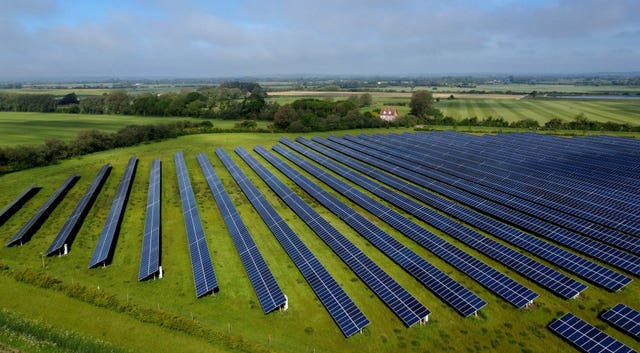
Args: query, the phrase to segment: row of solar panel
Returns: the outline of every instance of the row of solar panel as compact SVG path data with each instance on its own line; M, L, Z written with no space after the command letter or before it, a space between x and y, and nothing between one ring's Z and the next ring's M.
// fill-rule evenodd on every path
M446 154L443 150L440 157L437 149L431 146L427 149L421 145L420 139L403 136L399 138L395 136L376 137L360 135L361 139L371 142L381 147L393 148L402 153L420 153L420 164L448 174L475 183L479 186L479 195L485 197L490 194L493 200L512 207L550 222L636 254L640 253L640 239L591 221L591 213L576 211L562 204L549 205L548 200L554 195L549 187L544 188L535 188L525 183L516 183L510 178L506 178L491 171L491 167L484 163L479 167L473 167L470 158L457 158L458 152L453 157L451 151ZM614 215L609 212L603 218L616 222ZM580 199L576 202L582 205L586 203L584 199Z
M618 230L622 220L637 220L637 213L622 212L622 207L615 204L618 200L612 202L601 198L595 193L585 193L580 184L570 190L565 186L561 188L543 180L535 185L531 185L536 176L528 172L518 172L520 165L497 160L489 161L484 155L482 161L477 161L474 154L466 152L466 149L456 148L445 149L441 146L434 146L434 142L429 139L406 135L398 136L391 135L383 139L379 137L361 136L363 139L376 142L382 141L406 148L416 149L423 152L430 151L423 157L423 162L436 169L528 201L533 202L541 206L538 212L543 212L545 218L565 227L631 251L640 251L638 239L625 234ZM570 180L565 180L564 185L570 184ZM597 201L591 201L597 197Z
M101 264L105 264L113 256L114 244L118 229L120 225L130 191L137 164L137 159L135 156L130 158L118 188L109 213L102 231L100 235L92 257L89 264L89 268L95 267Z
M330 169L376 195L440 230L463 242L473 248L515 270L545 287L561 297L570 298L577 296L586 286L536 261L446 217L423 206L364 177L360 174L349 170L342 166L285 139L280 139L286 145L318 163ZM532 292L509 282L505 281L503 287L509 301L520 298L520 307L528 303L525 299L533 300ZM425 248L453 247L435 235L431 235L431 244L424 244ZM470 270L481 269L483 276L492 273L494 269L486 270L487 265L483 263L475 263ZM323 152L346 164L349 162L344 158L340 159L336 154L324 149ZM508 292L519 289L528 295L519 296ZM500 285L493 285L494 290L500 290ZM489 278L496 282L501 278ZM307 145L312 145L307 140ZM322 150L320 146L315 147ZM306 140L298 139L302 142Z
M486 302L410 249L386 233L362 215L344 204L286 164L281 160L277 158L262 147L257 147L253 149L328 209L339 217L396 263L464 316L471 315L484 306Z
M430 311L351 242L289 188L272 174L269 170L239 146L235 151L271 188L335 253L343 260L384 303L409 327L416 323L427 322Z
M403 135L401 139L415 143L430 151L429 155L441 156L452 162L469 167L476 165L475 171L489 171L496 175L500 181L493 184L484 185L497 188L504 188L510 185L509 192L547 206L617 229L633 232L633 228L628 224L638 224L637 202L630 204L620 195L620 191L610 189L614 175L608 175L607 184L589 187L589 181L583 178L572 183L572 178L566 176L566 171L561 170L555 172L562 175L562 179L551 173L545 173L521 161L522 155L529 152L526 150L513 152L504 146L493 143L486 146L473 145L463 148L451 144L450 140L444 141L423 134L419 134L415 136ZM487 176L477 175L478 182L486 181ZM629 194L629 188L627 184L623 188L625 194ZM517 158L509 159L512 153L518 153ZM631 201L637 200L637 195L631 195ZM634 218L637 222L623 222ZM613 197L608 192L619 194ZM571 154L572 162L576 154ZM514 149L522 146L514 145ZM388 137L395 141L394 136ZM566 166L567 162L560 165Z
M568 175L567 164L563 161L558 163L557 167L549 168L548 148L543 156L535 158L525 157L531 152L521 147L517 141L510 141L504 138L486 139L487 143L479 144L458 135L437 138L438 134L430 136L418 133L415 137L424 145L440 151L450 146L455 157L463 154L483 167L488 166L503 171L502 174L509 179L515 179L526 184L540 187L551 194L555 189L557 197L564 203L571 203L572 207L589 211L601 209L605 212L615 212L624 211L628 214L634 210L625 199L630 186L627 182L621 184L611 179L617 175L604 174L601 179L594 175L593 168L584 170L581 174ZM459 148L451 143L468 143L469 150ZM582 153L572 153L570 157L573 163L575 157ZM585 203L580 203L575 197L576 192ZM535 163L541 164L540 168L534 168ZM567 151L563 151L564 159L567 155ZM588 157L594 159L593 154ZM616 159L620 157L616 153Z
M225 223L230 233L252 285L265 314L282 307L286 305L287 300L260 252L248 230L237 212L221 182L205 154L197 154L197 158L211 191L222 214Z
M548 324L549 329L558 335L576 346L585 352L590 353L630 353L636 351L610 336L583 320L571 313L568 313Z
M189 174L185 163L183 153L180 151L174 154L175 165L181 199L189 249L196 292L196 297L201 297L207 294L214 293L219 290L218 283L205 236L190 180Z
M453 178L431 170L430 169L374 149L372 144L364 142L356 143L342 139L331 137L330 140L337 142L353 150L364 153L392 164L409 170L421 175L418 183L424 186L428 183L430 188L437 192L473 208L489 214L510 224L514 224L536 234L553 240L561 244L637 275L640 274L640 258L621 250L582 236L534 217L527 214L476 195L466 190L474 190L475 186L471 183L461 181L457 178Z
M360 331L370 323L368 319L318 260L255 186L222 149L217 149L216 153L222 162L263 220L280 243L318 297L345 336L348 337Z
M356 170L398 190L402 191L452 217L456 218L551 262L560 267L575 273L592 282L611 290L619 290L631 281L629 277L619 274L607 268L504 224L476 211L461 206L457 203L448 200L401 179L402 178L427 188L442 192L443 194L456 195L454 189L439 185L437 181L426 182L421 176L408 170L330 141L313 137L316 144L306 143L304 139L298 139L298 141ZM499 245L491 242L492 247L500 249ZM328 149L319 147L324 146L334 149L335 153ZM368 166L364 163L380 168L380 170ZM393 175L387 174L381 171L385 170Z

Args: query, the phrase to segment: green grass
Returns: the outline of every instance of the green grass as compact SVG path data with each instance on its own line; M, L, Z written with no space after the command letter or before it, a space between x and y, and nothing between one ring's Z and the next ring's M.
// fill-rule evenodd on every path
M167 117L148 117L117 115L97 115L75 114L41 113L7 112L0 112L0 131L2 131L2 139L0 146L8 146L31 144L41 144L47 139L56 138L68 141L73 139L81 129L96 129L109 132L115 132L128 125L162 124L180 120L202 121L203 119ZM234 127L236 120L210 120L216 128L229 129ZM257 127L266 127L269 122L259 121Z
M627 123L631 125L640 125L640 100L571 100L551 99L517 100L495 99L456 99L452 100L442 100L434 105L443 112L445 116L450 116L457 119L461 119L475 116L479 119L490 117L497 118L501 117L507 121L514 121L528 118L536 120L542 124L553 118L560 118L566 121L570 121L577 115L582 113L590 120L605 122Z
M433 312L427 325L405 328L400 321L314 233L232 152L239 145L250 151L254 145L272 146L280 136L295 137L299 134L211 134L188 136L153 144L102 152L48 166L0 176L0 205L4 205L31 183L37 183L44 188L0 229L3 241L7 241L70 173L77 173L82 177L29 243L19 247L0 247L0 259L14 269L28 267L58 278L65 282L100 288L116 295L119 300L168 311L187 318L193 318L212 331L240 336L249 342L280 352L528 352L571 351L571 347L546 329L544 325L567 310L603 328L605 332L632 346L636 342L598 320L599 311L618 302L635 303L640 295L638 278L618 294L591 285L579 299L565 301L464 245L460 246L540 294L533 309L517 310L464 275L350 202L345 202L367 216L397 239L489 302L479 317L463 318L337 218L314 202L260 157L252 153L309 202L345 235ZM0 275L0 307L51 325L56 329L73 331L133 351L175 352L177 346L183 352L228 350L195 337L137 321L127 315L92 306L54 291L37 288ZM373 323L362 334L345 339L286 254L212 151L221 145L249 176ZM205 150L290 303L289 311L263 315L195 156ZM220 293L196 300L172 153L183 149L220 286ZM166 278L141 283L137 281L150 163L156 156L163 160L162 221L162 259ZM86 269L128 158L135 153L140 161L123 221L113 263L105 268ZM44 270L40 255L48 246L101 166L108 161L114 168L67 256L46 258ZM349 130L349 134L385 132L390 130ZM459 243L434 229L437 234L454 243ZM343 134L336 132L317 135Z

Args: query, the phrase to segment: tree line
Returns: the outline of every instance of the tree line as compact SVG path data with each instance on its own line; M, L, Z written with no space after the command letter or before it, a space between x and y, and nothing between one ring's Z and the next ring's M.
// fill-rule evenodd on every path
M175 93L130 95L125 91L115 91L95 96L79 97L74 93L70 93L58 99L54 95L42 94L0 93L0 111L29 112L58 112L65 113L133 115L146 116L181 116L226 119L273 120L273 116L278 107L277 103L268 103L265 99L267 95L265 90L257 83L242 82L228 82L216 87L205 87L192 91L186 91Z
M88 129L80 130L74 139L68 142L57 139L47 139L44 144L9 147L0 147L0 174L8 173L30 168L54 164L62 160L73 157L120 147L131 146L146 142L155 141L191 134L211 132L214 126L208 121L197 122L187 121L177 121L173 123L149 125L133 125L127 126L114 133L109 133L94 129Z

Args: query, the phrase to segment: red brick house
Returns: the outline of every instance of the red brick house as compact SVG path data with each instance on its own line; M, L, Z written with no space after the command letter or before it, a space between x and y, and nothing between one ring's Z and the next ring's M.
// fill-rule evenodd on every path
M397 119L398 115L396 108L388 107L383 107L380 112L380 118L386 121L394 121Z

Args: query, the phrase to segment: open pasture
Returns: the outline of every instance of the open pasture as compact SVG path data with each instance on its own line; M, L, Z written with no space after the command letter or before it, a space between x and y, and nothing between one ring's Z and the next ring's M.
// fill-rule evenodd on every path
M593 284L576 299L566 300L418 219L418 224L509 276L540 295L529 308L517 309L450 265L376 218L368 211L335 193L338 198L379 226L386 232L488 302L477 317L462 317L337 217L325 209L251 149L260 144L270 149L281 135L292 139L298 135L246 134L213 134L187 136L158 143L102 152L63 162L57 165L17 172L0 177L0 205L5 205L19 192L35 181L44 188L0 229L6 241L70 173L77 173L82 177L29 243L19 247L0 247L0 260L12 269L30 268L59 279L65 283L79 283L115 294L119 300L168 311L182 317L191 318L215 332L237 336L253 344L278 352L546 352L550 346L563 351L572 351L571 347L545 328L550 321L570 311L630 346L635 344L632 339L610 327L598 318L599 312L621 302L636 306L640 291L637 278L619 292L612 293ZM32 287L0 274L2 289L1 307L91 337L97 337L134 352L150 346L157 352L174 352L176 347L173 342L184 342L183 351L235 351L232 347L209 342L147 324L138 323L126 314L99 309L58 293ZM373 293L268 187L232 150L241 145L306 201L369 257L433 312L426 325L407 328ZM360 334L345 338L212 150L222 146L329 271L372 323ZM202 151L206 153L279 284L289 299L289 310L264 316L195 156ZM196 299L172 153L183 150L221 290L214 296ZM157 157L162 159L162 264L166 278L139 283L137 279L151 161ZM88 270L87 266L128 159L135 154L140 161L134 180L112 263L105 267ZM113 169L67 256L41 259L40 253L45 250L75 206L98 169L105 163L112 163ZM326 186L305 171L301 173L328 190ZM387 205L414 220L412 216L383 201ZM69 314L59 315L58 304ZM322 136L345 134L335 132L318 134ZM358 130L346 132L353 135L363 132ZM132 327L136 329L134 338L129 331ZM383 129L364 133L388 132Z

